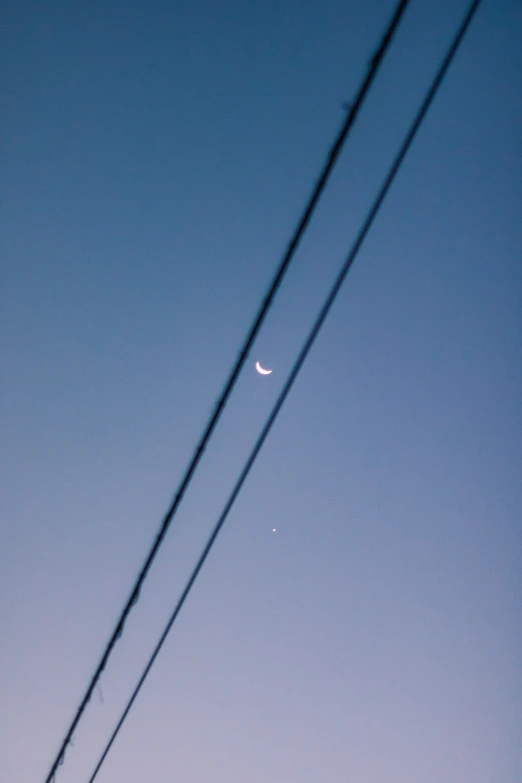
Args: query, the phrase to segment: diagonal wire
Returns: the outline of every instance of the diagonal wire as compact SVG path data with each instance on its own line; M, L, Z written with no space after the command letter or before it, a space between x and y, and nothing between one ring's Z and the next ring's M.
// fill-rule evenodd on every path
M482 0L473 0L427 92L419 110L365 220L305 342L286 382L254 446L219 518L152 654L88 782L93 783L136 699L196 579L266 439L320 330L369 231L428 110L458 49L479 5Z
M173 500L164 517L153 544L145 560L113 632L57 754L44 783L51 783L58 767L62 764L64 755L114 647L121 636L128 616L139 597L140 591L187 488L190 483L247 358L254 341L259 331L304 233L307 228L348 135L355 121L364 100L376 76L383 59L410 0L400 0L378 47L369 64L368 69L346 118L330 150L325 164L292 237L258 313L252 325L211 417L205 429Z

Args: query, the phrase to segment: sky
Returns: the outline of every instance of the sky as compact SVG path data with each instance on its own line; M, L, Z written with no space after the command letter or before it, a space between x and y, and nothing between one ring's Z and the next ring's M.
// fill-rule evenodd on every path
M521 474L522 470L521 145L522 8L517 0L485 0L233 510L97 781L282 783L451 783L520 783L522 772ZM364 3L308 0L43 3L7 1L1 35L2 165L1 205L2 303L0 629L0 773L10 783L44 780L264 294L328 151L394 8L391 0ZM57 776L57 783L87 781L247 456L467 5L463 0L413 0L198 471ZM274 372L263 378L254 371L256 359Z

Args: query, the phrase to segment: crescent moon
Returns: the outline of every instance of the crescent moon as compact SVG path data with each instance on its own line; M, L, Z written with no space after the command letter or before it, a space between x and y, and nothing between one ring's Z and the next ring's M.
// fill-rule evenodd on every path
M272 373L272 370L265 369L261 367L259 361L257 361L255 366L258 373L259 373L263 375L268 375Z

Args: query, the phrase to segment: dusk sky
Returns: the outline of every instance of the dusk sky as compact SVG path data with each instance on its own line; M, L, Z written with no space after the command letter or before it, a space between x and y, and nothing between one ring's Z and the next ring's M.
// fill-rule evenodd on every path
M522 5L519 0L484 1L318 339L145 685L96 780L100 783L519 783L522 779L522 479ZM7 0L0 32L2 117L1 217L2 295L0 630L0 779L6 783L43 783L335 137L395 7L395 1L293 0L45 3ZM467 7L469 0L412 0L324 195L183 503L56 777L56 783L87 782L348 250ZM254 371L256 359L274 371L264 378Z

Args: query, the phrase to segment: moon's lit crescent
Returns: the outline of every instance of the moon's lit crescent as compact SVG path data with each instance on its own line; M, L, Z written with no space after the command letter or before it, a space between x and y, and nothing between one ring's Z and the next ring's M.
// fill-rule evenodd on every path
M272 370L268 370L261 367L259 361L257 361L255 366L258 373L259 373L263 375L268 375L272 373Z

